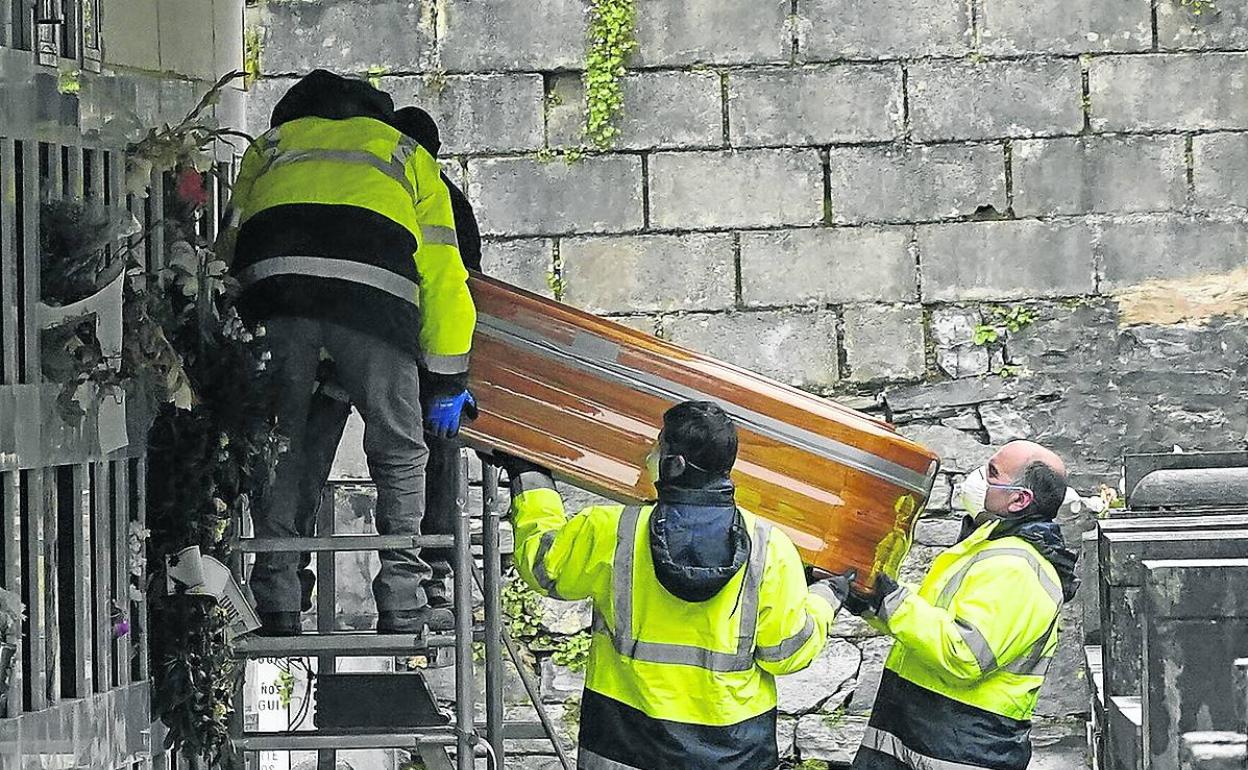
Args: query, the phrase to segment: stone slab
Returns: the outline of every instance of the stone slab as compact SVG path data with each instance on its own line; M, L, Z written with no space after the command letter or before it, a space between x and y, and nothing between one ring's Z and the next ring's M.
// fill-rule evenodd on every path
M793 45L793 33L788 19L791 8L789 3L775 0L689 0L674 3L668 0L636 0L636 34L637 46L630 63L641 67L704 64L784 63L790 59Z
M586 157L572 163L559 160L543 162L533 158L496 158L471 161L468 165L468 197L474 202L482 233L489 235L532 235L615 232L641 229L643 222L641 161L635 156L614 155Z
M1248 600L1242 589L1248 579L1248 559L1201 559L1146 562L1144 639L1143 648L1145 664L1142 684L1143 742L1144 757L1151 767L1173 767L1178 765L1179 736L1190 731L1212 729L1216 725L1236 724L1235 687L1231 677L1232 665L1248 643ZM1203 595L1192 595L1198 586Z
M874 301L887 302L917 300L916 267L909 249L911 229L902 227L856 227L852 228L824 228L745 233L740 236L742 301L747 305L833 304ZM871 270L862 269L862 265L871 265Z
M1078 61L1058 59L977 62L964 60L919 62L911 66L909 80L913 134L918 141L966 140L1070 134L1082 129L1081 76Z
M901 435L929 448L940 457L942 470L947 472L968 473L984 466L995 452L997 448L980 442L971 434L944 426L915 424L904 426L898 430Z
M811 150L783 149L713 152L655 153L649 160L650 218L652 227L664 229L695 229L808 225L818 223L823 216L822 167L817 151Z
M848 765L856 754L867 725L867 718L863 716L815 713L802 716L797 723L796 745L804 761L836 762L838 767ZM827 765L811 765L817 767Z
M1248 7L1240 3L1217 3L1212 10L1195 14L1192 7L1172 1L1157 3L1158 42L1162 50L1186 49L1248 49Z
M844 347L850 379L858 381L907 380L922 377L925 371L925 338L922 307L916 306L856 305L843 308Z
M1186 131L1248 128L1248 53L1205 53L1201 54L1163 54L1096 57L1089 64L1091 124L1095 131Z
M722 83L719 73L699 71L630 72L622 80L623 108L617 120L618 133L612 146L623 150L716 148L724 145ZM547 105L547 128L550 146L576 147L584 143L583 133L585 116L583 79L579 73L559 74L553 78Z
M386 77L381 79L381 87L392 94L396 108L413 105L424 108L437 123L442 144L440 155L451 155L532 151L543 146L545 139L542 110L544 95L542 76L535 74L513 75L453 75Z
M1014 143L1012 151L1014 210L1018 216L1042 216L1060 214L1155 212L1183 210L1186 202L1187 186L1184 139L1177 136L1114 136L1023 140Z
M850 697L846 710L848 714L867 716L872 711L882 678L885 663L894 643L891 637L882 636L877 638L863 640L860 644L862 655L862 661L853 692Z
M813 710L837 691L847 682L853 679L858 670L861 656L857 647L847 641L832 638L807 669L777 678L776 685L779 712L787 714L801 714Z
M985 207L1002 213L1007 209L1004 152L1000 145L951 145L908 148L884 147L835 147L829 151L829 183L832 220L838 223L887 222L917 222L949 219L970 215Z
M899 137L903 129L903 103L901 69L898 65L850 65L733 71L727 78L730 135L733 146L821 145L844 142L887 141Z
M831 310L790 310L747 312L710 315L694 314L671 317L667 322L668 339L677 344L707 353L717 358L799 387L826 388L835 384L840 373L836 342L837 316Z
M942 518L924 517L917 523L915 542L923 545L945 547L951 547L957 543L961 533L962 523L961 518Z
M348 0L274 0L264 5L261 20L263 28L261 66L265 75L291 74L300 75L322 68L341 73L361 75L374 71L395 72L416 72L428 69L433 61L435 36L431 6L410 0L379 0L375 2L359 3Z
M917 228L922 270L922 298L929 301L998 300L1089 294L1094 288L1093 271L1092 230L1081 222L1045 222L1030 220L924 225Z
M985 0L980 9L978 18L981 39L980 47L986 54L1009 55L1031 53L1064 54L1150 50L1152 45L1151 5L1149 0L1096 0L1074 4L1060 0Z
M482 269L485 274L515 286L549 298L553 297L550 278L553 274L553 240L541 238L500 241L487 239L482 242Z
M1248 175L1242 171L1248 167L1248 133L1198 135L1193 138L1193 168L1197 206L1204 209L1217 209L1227 207L1248 208Z
M974 344L974 330L983 320L978 309L955 306L935 308L931 314L930 331L936 350L936 362L941 371L953 378L976 376L987 374L990 366L990 357L988 347ZM978 424L978 418L972 414L972 419Z
M1159 216L1136 221L1107 223L1103 227L1100 239L1102 258L1101 289L1113 291L1135 285L1151 279L1178 279L1207 274L1223 273L1244 266L1248 252L1248 223L1233 221L1217 221L1176 216Z
M438 1L439 65L447 72L532 71L583 67L587 20L584 4L579 0L528 0L524 2L494 2L475 0L460 0L455 2Z
M732 236L725 234L688 234L569 238L561 241L560 250L566 301L595 313L625 313L728 309L735 304L735 273Z
M930 56L959 56L968 52L971 39L970 6L961 0L875 0L867 13L861 5L850 0L799 0L799 58L806 60L867 59Z

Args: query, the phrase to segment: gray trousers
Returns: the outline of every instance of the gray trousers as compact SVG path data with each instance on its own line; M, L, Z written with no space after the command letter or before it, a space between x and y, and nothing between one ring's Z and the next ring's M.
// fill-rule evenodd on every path
M314 522L323 499L322 491L331 473L334 459L351 411L349 400L327 394L319 387L311 402L308 421L310 434L305 455L306 480L301 498L300 521ZM425 476L425 511L420 527L424 535L454 535L455 516L459 513L457 499L460 474L460 441L457 437L448 439L426 432L423 437L429 452ZM432 570L431 579L423 585L430 604L445 606L451 602L446 580L452 575L451 563L455 549L426 548L420 553ZM316 576L310 568L311 556L305 553L301 558L299 575L305 606L309 605ZM328 374L328 382L337 387L337 378L331 367L327 373L323 367L323 374Z
M379 534L419 535L424 506L424 477L428 452L422 437L418 366L414 358L367 334L329 322L298 318L274 318L266 322L273 374L279 394L274 410L278 431L289 440L288 450L280 456L273 485L254 512L256 537L305 537L313 534L316 506L306 506L307 495L319 493L319 487L309 492L309 444L322 429L309 418L322 347L338 364L338 382L360 412L365 425L364 450L369 470L377 489L376 521ZM417 549L380 551L380 570L372 585L379 611L415 610L428 603L422 586L432 575ZM259 612L298 612L301 602L300 553L259 554L249 580Z

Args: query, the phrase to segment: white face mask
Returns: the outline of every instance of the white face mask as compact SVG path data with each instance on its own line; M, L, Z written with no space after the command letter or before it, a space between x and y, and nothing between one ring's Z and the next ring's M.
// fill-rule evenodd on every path
M954 505L974 517L981 515L986 509L986 495L988 488L985 468L982 467L967 475L954 496Z
M645 461L646 471L652 484L657 484L659 480L659 465L660 449L657 443L646 456Z

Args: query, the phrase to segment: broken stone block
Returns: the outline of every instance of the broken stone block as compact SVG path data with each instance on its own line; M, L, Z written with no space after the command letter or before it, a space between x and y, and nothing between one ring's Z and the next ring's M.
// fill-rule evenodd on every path
M1002 402L981 404L979 411L984 428L988 432L989 441L995 445L1001 445L1013 440L1030 438L1033 434L1032 428L1023 414L1008 403Z
M809 712L834 694L845 683L853 678L858 671L861 655L857 647L845 640L835 639L829 641L818 657L803 671L776 678L780 713L797 714Z
M540 606L539 623L546 630L554 634L567 635L572 635L589 628L592 622L592 604L588 601L567 602L538 596L538 601Z
M796 746L802 760L810 759L841 763L848 763L852 761L860 743L867 724L866 716L839 714L826 714L818 713L802 716L797 723Z
M541 696L543 701L560 703L579 698L584 686L585 674L583 670L577 671L565 666L555 663L552 658L546 658L541 661Z

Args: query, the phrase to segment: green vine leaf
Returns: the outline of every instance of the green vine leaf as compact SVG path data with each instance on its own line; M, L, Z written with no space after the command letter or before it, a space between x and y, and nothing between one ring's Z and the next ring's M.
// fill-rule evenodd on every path
M627 58L636 47L634 28L636 15L634 0L591 0L586 67L584 75L585 99L585 119L584 134L591 144L603 151L610 148L618 134L618 119L623 107L622 80L626 70Z
M1189 9L1194 16L1200 16L1206 13L1214 13L1217 9L1215 0L1180 0L1180 5Z

